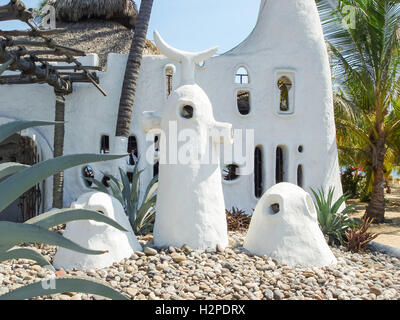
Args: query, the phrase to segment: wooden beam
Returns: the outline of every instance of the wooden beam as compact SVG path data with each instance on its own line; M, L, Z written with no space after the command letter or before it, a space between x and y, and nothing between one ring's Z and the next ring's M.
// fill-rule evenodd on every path
M62 66L54 65L53 68L59 70L94 70L101 71L102 69L102 67L98 66Z
M28 30L24 31L20 30L16 30L4 31L0 30L0 36L8 37L13 36L25 36L29 37L44 36L58 34L64 33L68 30L64 28L57 28L59 29L39 30Z

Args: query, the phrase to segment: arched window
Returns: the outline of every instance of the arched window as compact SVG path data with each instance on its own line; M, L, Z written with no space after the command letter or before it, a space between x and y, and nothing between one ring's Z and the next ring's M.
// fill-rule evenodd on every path
M291 101L290 100L290 95L289 93L292 87L292 82L287 76L283 76L281 77L280 77L277 83L277 85L280 91L280 105L279 110L282 112L288 112L292 109L290 109L290 105Z
M110 153L110 149L109 136L107 135L102 135L101 138L101 142L100 153L104 154L109 153Z
M240 114L243 115L248 115L250 112L250 91L246 90L239 90L237 93L237 106Z
M249 75L247 70L245 67L241 67L237 69L235 76L235 83L238 84L248 84L250 81Z
M258 199L262 196L263 188L263 167L262 160L263 162L262 155L262 151L260 147L256 147L255 149L254 158L254 179L255 195Z
M227 181L233 181L239 178L239 166L235 164L229 164L224 167L222 174L224 180Z
M300 163L300 165L298 165L297 172L297 185L302 188L303 188L303 167Z

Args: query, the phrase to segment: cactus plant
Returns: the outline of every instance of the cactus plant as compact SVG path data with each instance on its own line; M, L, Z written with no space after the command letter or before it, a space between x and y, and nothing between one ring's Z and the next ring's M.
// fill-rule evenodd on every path
M49 231L51 227L71 221L76 220L88 219L108 224L122 231L126 231L121 225L109 218L95 211L82 209L61 209L42 214L21 224L12 222L0 221L0 262L12 259L30 259L43 266L51 266L44 256L32 248L21 248L16 245L24 242L29 243L40 242L60 246L86 254L102 254L106 251L86 249L57 233ZM5 163L0 165L0 178L5 178L0 184L0 214L10 204L31 187L50 176L60 171L85 163L117 159L126 155L101 155L82 154L78 155L70 155L48 160L31 166L27 166L16 163ZM45 289L41 282L22 287L0 296L0 300L15 299L26 299L38 296L71 291L75 291L100 295L113 299L126 299L126 297L106 284L87 279L69 278L57 278L55 289ZM33 121L15 121L0 126L0 142L18 131L34 126L51 125L55 122Z

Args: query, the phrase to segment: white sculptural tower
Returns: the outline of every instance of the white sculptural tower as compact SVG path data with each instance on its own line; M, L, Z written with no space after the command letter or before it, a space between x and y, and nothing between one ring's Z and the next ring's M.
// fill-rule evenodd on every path
M212 106L206 94L195 82L195 64L207 59L215 54L218 48L212 48L203 52L195 53L184 52L173 48L164 42L156 31L154 37L156 43L161 52L169 58L181 63L181 84L169 96L160 118L145 112L143 127L145 132L155 129L161 129L160 150L159 184L154 231L154 239L155 245L160 247L170 245L179 247L186 244L195 249L203 249L209 247L214 247L218 244L224 247L228 244L227 227L219 161L219 144L224 143L232 143L232 132L230 124L215 121ZM218 133L215 137L210 137L211 130ZM211 153L215 158L211 162Z
M280 183L270 188L262 197L258 203L254 212L249 229L244 242L244 247L252 253L259 255L266 255L275 259L282 263L290 265L317 266L327 266L336 263L336 259L329 247L318 224L316 210L311 196L301 188L293 184L287 183Z
M63 236L86 248L97 250L104 250L109 252L99 255L88 255L76 252L60 247L57 252L54 258L53 265L57 268L61 268L69 270L75 268L84 270L109 267L114 263L130 257L136 251L142 251L142 248L135 236L130 225L129 221L121 204L118 200L102 192L92 192L81 195L77 201L71 204L71 208L81 208L94 210L99 212L116 221L129 232L123 232L103 223L87 220L69 222Z

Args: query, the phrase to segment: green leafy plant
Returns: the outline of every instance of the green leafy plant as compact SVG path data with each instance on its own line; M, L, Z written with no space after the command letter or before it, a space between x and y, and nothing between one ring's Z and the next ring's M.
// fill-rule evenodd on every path
M91 188L95 190L109 194L118 199L123 206L135 234L140 235L145 235L153 232L155 217L155 208L157 195L156 193L158 185L158 176L155 176L148 185L143 197L141 197L140 186L140 176L144 170L138 170L138 161L134 167L132 175L132 183L130 183L127 173L120 168L120 180L113 176L108 174L105 175L111 179L108 181L109 189L101 181L91 178L84 177L84 179L92 183Z
M368 230L374 219L363 217L362 219L362 223L356 227L352 227L350 230L345 232L347 240L345 243L349 250L354 253L364 250L366 245L377 237L377 235L369 233Z
M20 247L20 243L41 243L59 246L85 254L102 254L106 251L88 249L81 246L55 232L48 231L48 229L61 224L77 220L88 219L108 224L122 231L127 231L115 221L95 211L82 209L61 209L42 214L23 223L0 221L0 261L5 261L13 259L29 259L42 266L55 270L43 255L32 248ZM56 173L81 164L117 159L125 155L102 155L80 154L59 157L38 163L32 166L22 165L18 163L4 163L0 165L0 176L3 180L0 184L0 213L25 192L41 181ZM69 277L57 279L55 289L47 289L39 282L22 287L1 296L0 300L19 299L28 299L38 296L73 291L96 294L113 299L126 299L126 297L106 284L89 279ZM11 135L24 129L36 126L53 125L55 122L33 121L14 121L0 126L0 143Z
M345 232L354 224L353 220L349 218L348 214L354 211L354 205L347 206L342 212L338 212L340 208L349 197L347 194L343 195L333 203L334 188L329 188L327 195L322 187L317 192L311 189L315 199L318 221L322 231L326 238L328 243L333 244L344 244Z
M251 218L250 216L246 215L245 211L243 210L239 210L238 208L232 207L232 209L230 210L226 209L226 214L228 229L230 231L244 231L248 229L250 224Z

